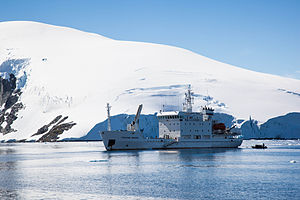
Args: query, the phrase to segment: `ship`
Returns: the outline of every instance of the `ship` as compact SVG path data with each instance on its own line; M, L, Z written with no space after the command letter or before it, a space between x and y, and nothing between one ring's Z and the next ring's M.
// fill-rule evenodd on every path
M243 140L240 130L234 127L228 128L224 124L213 119L214 109L207 106L205 106L198 112L193 112L192 103L193 105L193 93L190 84L186 93L185 94L185 100L182 111L159 111L156 115L158 122L158 136L152 137L146 137L143 132L144 130L139 127L139 120L143 105L139 105L138 109L133 121L127 125L127 130L111 130L110 115L110 110L111 106L107 103L108 124L107 131L103 131L100 133L105 147L107 151L118 150L135 150L158 149L186 149L209 148L237 148L242 144Z

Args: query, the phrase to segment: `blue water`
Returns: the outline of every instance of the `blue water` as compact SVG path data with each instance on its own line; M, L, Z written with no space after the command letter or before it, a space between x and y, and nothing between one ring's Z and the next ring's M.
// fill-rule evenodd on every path
M102 142L42 143L36 143L0 144L0 199L141 199L300 199L300 141L296 140L280 141L251 141L244 141L240 149L175 150L133 151L105 152ZM269 149L252 149L251 145L263 142L267 145ZM297 163L290 163L293 159Z

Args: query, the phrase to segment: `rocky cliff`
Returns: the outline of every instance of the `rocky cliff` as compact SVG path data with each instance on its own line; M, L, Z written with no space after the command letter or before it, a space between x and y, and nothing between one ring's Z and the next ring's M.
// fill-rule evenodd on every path
M0 132L4 135L15 131L11 126L13 123L18 117L18 111L24 107L24 105L20 102L18 102L19 98L21 94L21 90L20 89L16 89L16 78L14 74L10 74L8 79L7 79L0 77L0 103L1 107L0 116Z
M20 102L20 97L22 93L21 89L17 89L16 86L17 79L14 74L10 74L8 79L3 78L5 77L0 77L0 102L1 106L0 115L0 132L4 135L18 131L11 127L14 122L18 117L18 112L25 107L21 101ZM25 138L18 141L22 141L31 140L41 142L50 142L57 141L59 137L57 136L70 129L77 124L72 121L67 123L68 116L63 117L62 115L59 115L48 124L45 125L38 129L37 132L32 135L31 138Z

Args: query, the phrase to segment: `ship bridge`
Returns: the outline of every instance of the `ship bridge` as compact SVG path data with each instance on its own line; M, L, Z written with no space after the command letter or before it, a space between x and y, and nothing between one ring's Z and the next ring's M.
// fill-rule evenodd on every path
M168 139L171 138L176 139L180 138L189 140L190 139L202 139L200 138L209 139L212 137L212 121L213 109L206 106L202 107L202 112L193 112L192 106L193 102L193 94L194 94L191 90L190 84L188 87L188 91L185 95L185 101L183 104L183 111L159 112L157 115L159 123L159 137Z
M171 138L175 139L179 138L190 139L198 139L203 138L210 139L212 132L212 121L210 113L202 112L195 112L175 111L170 112L163 112L156 114L159 122L159 137L162 138L167 138L167 139Z

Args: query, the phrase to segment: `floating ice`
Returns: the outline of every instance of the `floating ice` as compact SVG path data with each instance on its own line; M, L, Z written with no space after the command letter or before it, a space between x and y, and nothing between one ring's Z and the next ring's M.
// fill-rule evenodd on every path
M90 160L92 161L88 161L91 162L108 162L108 160Z

